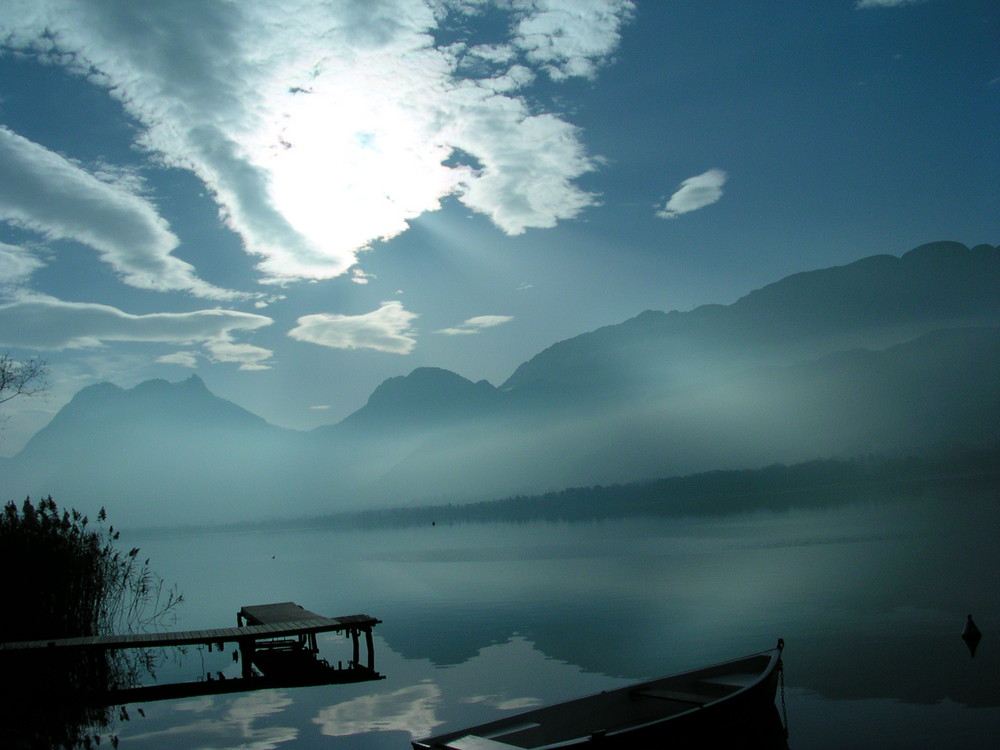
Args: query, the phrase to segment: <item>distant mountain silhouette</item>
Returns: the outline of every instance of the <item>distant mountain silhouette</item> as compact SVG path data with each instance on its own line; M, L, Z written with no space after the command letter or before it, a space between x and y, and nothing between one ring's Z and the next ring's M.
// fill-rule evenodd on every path
M169 441L172 435L184 432L184 440L204 440L209 436L227 432L235 435L281 431L260 417L211 393L197 374L173 384L161 379L147 381L127 390L106 382L85 387L43 428L27 443L20 456L26 458L42 455L74 454L95 448L95 438L105 445L116 443L120 449L125 449L136 440Z
M51 494L65 504L95 511L104 504L117 523L161 523L169 519L179 522L232 519L230 512L240 514L243 500L264 491L275 494L283 485L284 471L274 471L276 457L292 454L301 434L273 426L254 414L212 394L197 375L176 384L154 379L127 390L105 382L84 388L13 458L0 463L6 500Z
M536 402L554 401L580 392L588 395L635 390L646 392L698 381L713 374L761 363L786 363L855 347L880 348L905 341L939 327L1000 325L1000 248L984 245L970 249L956 242L938 242L920 246L899 258L887 255L865 258L849 265L795 274L751 293L729 306L705 305L688 312L647 311L627 321L556 343L520 366L499 389Z
M422 367L414 370L408 375L390 378L379 385L371 395L366 405L334 426L339 431L356 431L390 429L399 429L403 426L419 425L424 427L439 426L491 416L499 406L498 392L490 383L484 380L475 383L451 371L439 368ZM332 428L320 428L321 432Z
M845 266L793 275L747 295L730 306L708 305L686 312L645 312L629 320L559 342L522 364L499 389L439 368L421 368L379 384L365 405L338 424L303 433L282 429L211 393L197 376L175 384L156 379L126 390L104 382L81 390L13 459L0 460L5 500L53 493L61 503L94 510L105 504L117 523L141 524L237 521L443 499L455 502L720 469L745 468L949 442L973 446L1000 445L1000 248L941 242L922 246L901 257L875 256Z
M526 494L576 485L604 484L720 469L751 468L778 462L798 462L820 457L841 457L947 443L971 446L1000 445L1000 327L940 330L885 350L851 350L788 365L758 366L691 383L656 398L624 397L617 401L606 399L588 409L557 413L540 412L534 420L490 425L492 429L453 431L440 435L398 462L382 479L383 495L398 494L406 487L442 487L441 476L448 476L450 491L460 497L479 497L481 486L489 486L492 496Z

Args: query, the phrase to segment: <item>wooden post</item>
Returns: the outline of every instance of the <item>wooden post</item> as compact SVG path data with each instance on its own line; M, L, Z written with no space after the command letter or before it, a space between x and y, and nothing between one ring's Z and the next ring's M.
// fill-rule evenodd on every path
M252 666L255 650L255 640L251 639L240 639L239 644L240 655L242 662L242 678L249 679L253 677Z
M354 666L358 666L359 662L359 632L355 627L350 630L353 642L353 662Z
M374 654L372 630L369 626L368 628L365 628L366 644L368 655L368 669L374 672Z

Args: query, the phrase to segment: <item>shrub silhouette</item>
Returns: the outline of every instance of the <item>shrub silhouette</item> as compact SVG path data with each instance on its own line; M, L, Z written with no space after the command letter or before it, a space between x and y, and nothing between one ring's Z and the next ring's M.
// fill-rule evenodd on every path
M121 534L107 525L103 508L95 525L76 510L60 510L50 496L34 504L28 499L20 506L10 501L0 516L0 564L5 572L3 587L7 616L0 618L0 641L42 640L140 631L155 627L172 618L183 598L150 571L148 559L140 563L138 547L125 552L115 548ZM116 716L127 718L124 708L103 707L93 696L135 683L145 673L152 674L157 660L153 651L43 651L2 653L2 668L13 689L11 698L0 706L0 723L15 733L14 747L89 747L100 742L99 731L107 727Z

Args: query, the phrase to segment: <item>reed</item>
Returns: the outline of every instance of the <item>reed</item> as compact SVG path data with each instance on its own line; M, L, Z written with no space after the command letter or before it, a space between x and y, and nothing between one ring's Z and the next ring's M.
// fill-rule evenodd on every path
M0 564L6 573L3 593L7 615L0 618L0 641L33 640L147 631L172 624L183 598L150 569L148 558L140 561L139 548L118 549L121 533L108 524L103 507L95 523L75 509L60 509L50 496L34 503L28 498L20 506L10 501L0 515ZM94 705L93 695L138 683L146 675L153 676L159 660L155 652L132 649L118 652L80 652L69 655L10 653L3 657L3 673L15 689L0 708L0 724L14 730L21 747L93 747L115 719L128 719L126 708ZM115 736L108 735L111 745L117 744Z

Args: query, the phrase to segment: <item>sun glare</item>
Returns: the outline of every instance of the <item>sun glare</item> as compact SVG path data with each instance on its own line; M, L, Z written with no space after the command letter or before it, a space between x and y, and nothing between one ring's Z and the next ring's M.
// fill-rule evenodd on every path
M454 191L466 176L467 167L452 168L442 164L452 153L434 122L440 119L431 103L403 101L399 95L359 81L356 76L327 77L316 81L308 92L289 94L283 110L277 149L272 146L260 165L269 171L271 198L275 206L292 226L324 253L338 256L366 246L375 238L388 239L405 230L410 219L440 207L440 198Z

